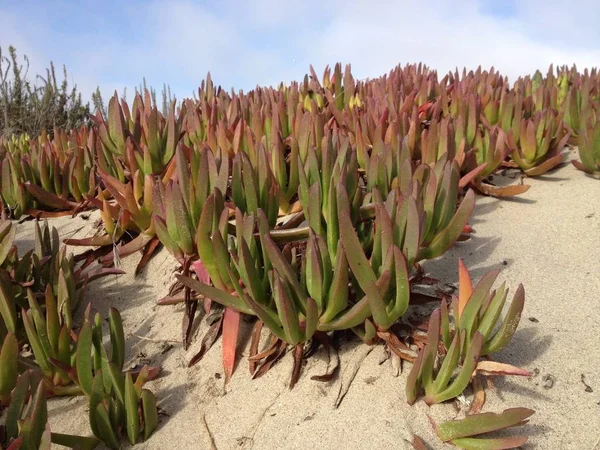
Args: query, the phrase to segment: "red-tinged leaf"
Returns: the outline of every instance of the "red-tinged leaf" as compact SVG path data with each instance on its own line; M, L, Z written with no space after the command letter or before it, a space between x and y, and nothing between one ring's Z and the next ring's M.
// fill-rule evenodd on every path
M461 189L465 187L470 183L474 181L486 168L488 163L487 162L480 165L474 169L469 172L460 179L459 184L459 188Z
M23 436L19 436L11 442L7 447L6 450L20 450L23 444Z
M573 165L573 166L582 171L591 175L594 175L599 176L600 174L593 171L588 168L578 160L571 160L571 162Z
M255 379L260 377L267 373L274 364L281 359L285 353L287 348L287 344L283 341L279 340L273 346L275 351L274 351L266 358L264 363L261 366L255 373L252 378Z
M389 331L378 331L377 336L387 343L388 349L392 351L396 355L403 360L410 361L408 362L414 363L416 359L416 356L412 349L405 344L393 333Z
M529 176L540 176L559 165L564 161L564 154L560 153L545 161L539 165L530 169L524 170L524 173Z
M48 192L44 190L38 186L29 182L25 182L24 185L29 192L38 200L45 205L51 207L59 209L63 209L72 210L78 207L79 204L60 197L55 194Z
M533 120L528 120L525 125L521 127L522 132L520 137L521 151L524 159L528 161L532 161L535 159L537 148L537 144Z
M267 349L248 358L251 361L255 361L257 362L269 357L272 354L278 350L280 344L279 339L275 334L271 334L271 343Z
M514 437L494 438L461 438L451 441L452 444L465 450L500 450L515 449L519 448L527 442L528 438L524 436L518 436Z
M512 365L488 360L483 361L479 361L477 366L475 372L483 375L492 376L512 375L517 376L523 376L527 377L531 376L531 372L525 369L520 368Z
M90 270L82 274L82 278L87 278L87 281L90 282L105 276L127 274L124 270L113 268L95 268L97 269Z
M141 250L145 247L148 242L152 241L155 237L154 232L150 231L141 233L132 240L124 245L120 246L118 250L118 254L119 258L123 258ZM114 259L114 254L112 253L105 256L102 260L102 264L110 264Z
M167 305L174 305L179 304L185 302L185 296L183 295L178 295L174 296L166 296L162 298L157 301L157 304L162 306Z
M112 236L105 235L103 236L96 236L87 238L77 239L65 239L63 242L64 244L74 246L88 246L99 247L113 245L113 240Z
M139 262L137 266L136 265L135 275L139 274L147 264L155 252L160 243L160 241L156 236L145 246L142 257Z
M151 381L157 378L160 373L162 369L160 366L146 366L148 365L141 366L137 365L127 371L130 373L134 382L137 382L138 377L143 371L144 381Z
M440 424L434 424L435 429L438 436L442 441L446 442L455 440L459 438L469 437L494 431L501 430L527 423L527 419L536 411L526 408L512 408L503 411L502 413L485 413L468 416L464 419L448 421Z
M501 198L516 196L528 191L531 186L523 184L524 185L518 184L506 186L495 186L485 183L478 183L473 185L476 190L482 194L494 197Z
M458 264L459 284L459 290L458 317L459 320L462 315L462 313L467 303L471 296L473 291L472 282L470 275L462 259L463 258L459 258Z
M421 389L421 370L425 351L421 350L418 355L408 375L405 391L407 399L408 404L411 405L416 401L420 393Z
M304 348L304 343L294 346L293 356L293 360L294 360L293 364L292 373L289 386L290 391L295 386L299 379L301 371Z
M225 308L223 316L223 337L222 341L223 355L223 365L225 373L225 383L228 383L235 369L236 355L236 351L238 338L241 313L231 308Z
M199 281L205 284L210 284L211 280L210 276L203 262L199 259L199 260L195 261L191 264L191 268L196 274ZM205 297L204 302L204 310L206 314L209 314L211 306L212 301L209 297Z
M197 354L193 356L188 364L188 367L191 367L201 360L206 353L212 346L218 337L222 328L223 319L223 315L221 315L218 320L211 325L202 340L200 349Z
M412 445L414 449L415 450L428 450L427 446L423 443L423 442L417 435L413 435Z
M480 377L474 376L472 383L474 398L469 409L468 414L469 415L479 414L485 403L486 397L485 391Z

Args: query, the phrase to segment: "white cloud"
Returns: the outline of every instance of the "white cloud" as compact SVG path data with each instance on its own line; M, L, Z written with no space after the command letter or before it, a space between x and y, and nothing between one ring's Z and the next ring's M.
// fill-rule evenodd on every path
M311 63L320 73L327 64L351 63L356 78L375 77L387 72L400 63L424 62L442 74L457 68L495 67L512 80L539 69L545 72L550 64L577 64L579 70L600 63L600 30L596 22L600 14L600 5L591 0L556 1L545 0L515 1L513 13L504 18L483 13L483 0L432 0L426 3L418 1L356 0L345 3L341 0L317 1L260 0L246 3L239 0L227 0L218 5L188 0L173 0L168 3L158 2L140 4L138 8L132 7L121 17L126 23L115 31L89 30L83 35L70 37L68 27L58 30L43 23L31 23L25 14L5 14L0 7L0 45L16 44L20 54L28 53L34 68L43 69L51 58L58 65L66 64L70 74L84 93L89 95L99 83L106 97L127 85L129 96L144 77L159 91L163 82L169 83L179 98L195 91L210 69L214 81L228 89L233 86L247 90L257 85L273 84L303 77ZM101 5L93 14L103 14ZM26 22L28 27L16 26Z

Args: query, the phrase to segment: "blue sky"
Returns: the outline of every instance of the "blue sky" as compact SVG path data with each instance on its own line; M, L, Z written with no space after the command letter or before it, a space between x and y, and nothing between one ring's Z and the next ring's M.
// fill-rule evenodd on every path
M204 1L182 0L161 1L27 0L0 0L0 45L4 51L10 45L17 47L19 55L28 54L31 64L30 73L40 72L52 61L58 66L66 65L71 79L76 82L86 98L98 85L106 97L116 89L120 94L126 86L130 96L143 77L158 90L167 82L178 98L191 95L210 70L214 81L226 88L245 89L303 78L311 62L319 74L327 64L351 63L356 78L375 77L387 72L397 64L423 62L443 73L457 68L495 67L512 79L539 69L545 72L550 64L576 64L581 69L600 64L600 5L594 0L557 1L553 0L448 0L410 1L392 0L316 1L258 0L246 3L240 0Z

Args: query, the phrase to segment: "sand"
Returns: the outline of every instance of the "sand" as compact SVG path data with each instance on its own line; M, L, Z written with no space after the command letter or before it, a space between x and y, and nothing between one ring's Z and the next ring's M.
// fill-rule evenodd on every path
M200 318L195 340L187 352L181 345L182 306L157 306L155 301L167 293L177 264L164 249L152 260L142 274L134 278L133 271L140 257L136 254L121 261L127 275L110 277L93 283L86 297L103 316L111 305L122 311L128 346L128 365L144 362L164 367L162 376L148 385L156 394L162 412L159 427L147 443L138 444L137 448L160 449L178 448L219 449L408 449L412 433L418 434L431 449L449 448L436 438L426 415L442 421L458 416L452 403L429 408L421 401L409 407L403 394L409 365L396 377L390 360L381 363L384 353L382 345L370 347L353 342L342 345L340 374L333 382L323 383L309 379L326 371L327 361L323 352L306 361L299 384L291 391L287 388L293 359L290 352L263 377L252 381L248 369L248 329L240 346L241 357L231 381L224 387L220 340L195 367L187 368L187 363L200 347L200 339L208 325ZM444 283L457 282L457 258L462 257L476 280L493 267L502 269L496 285L505 280L513 293L520 281L525 285L526 299L522 322L511 344L495 358L533 371L533 377L495 378L495 392L489 391L484 411L499 412L506 408L521 406L536 410L529 424L518 430L530 436L526 449L593 449L600 438L600 375L597 369L600 352L598 333L600 302L600 182L584 175L569 164L539 179L524 180L533 187L516 200L502 200L478 196L476 210L471 221L475 231L471 240L459 243L442 258L425 263L425 268ZM49 401L51 430L91 435L84 397ZM51 219L63 238L90 236L98 215L96 211L87 218ZM25 250L33 245L33 222L20 224L17 245ZM359 368L339 408L334 407L341 385L347 386L353 367Z

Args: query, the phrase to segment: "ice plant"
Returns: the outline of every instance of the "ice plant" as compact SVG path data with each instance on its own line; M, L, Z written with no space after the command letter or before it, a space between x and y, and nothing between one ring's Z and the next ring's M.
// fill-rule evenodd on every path
M459 237L471 215L475 204L475 194L470 188L459 203L459 184L460 172L456 161L447 161L443 158L436 162L433 168L424 164L418 165L413 171L407 163L405 173L399 177L399 186L394 198L386 200L388 212L395 221L407 221L405 226L400 222L395 229L395 233L399 231L394 241L397 245L404 249L405 245L399 239L403 233L412 229L412 237L418 244L414 262L438 257L450 248Z
M146 381L156 376L158 369L144 366L134 379L132 371L122 372L124 361L124 337L120 315L116 309L111 308L109 316L111 351L107 351L102 341L102 324L100 316L96 314L94 321L90 322L88 314L78 336L73 360L74 366L69 366L53 359L52 363L66 371L71 378L88 398L90 426L94 435L112 449L119 449L123 433L126 433L129 443L133 445L141 439L147 440L158 424L157 415L156 399L153 393L143 387Z
M412 405L417 399L423 388L425 392L425 403L429 405L446 401L456 397L461 394L471 381L471 377L477 366L477 361L480 354L482 343L482 335L476 331L472 339L460 331L456 332L452 341L437 371L435 367L440 339L441 314L439 308L431 315L426 346L420 351L408 377L406 387L407 402ZM461 361L461 349L468 340L469 349L457 374L453 377Z
M65 246L59 248L58 233L53 226L51 231L46 221L40 228L39 221L35 226L35 248L21 257L13 243L16 225L9 222L0 222L0 235L5 235L0 245L0 311L0 317L9 331L14 332L20 327L16 311L29 305L27 290L31 290L34 295L46 295L49 289L58 302L58 308L66 325L71 329L73 313L81 302L88 283L98 278L112 274L120 274L125 273L118 269L88 268L84 265L76 265L75 258L72 254L67 254Z
M207 145L198 150L181 144L178 149L175 157L177 178L168 180L165 185L157 183L153 194L152 225L158 238L167 249L179 262L186 277L192 269L201 277L206 273L206 267L213 258L212 253L201 252L210 243L204 239L211 235L216 226L216 222L201 220L213 212L212 207L220 208L216 220L226 221L228 216L221 217L223 205L223 193L227 192L230 167L230 161L227 155L219 151L215 154ZM184 347L188 346L191 327L198 302L191 302L189 288L185 287L186 313L184 317ZM208 312L210 304L207 299L204 306ZM216 197L217 203L213 203Z
M499 324L501 314L509 293L504 284L496 291L491 290L499 271L491 271L482 277L473 289L471 279L463 262L459 259L459 296L453 298L451 310L455 329L451 329L450 314L444 299L440 308L435 310L430 319L427 343L420 353L410 373L406 388L408 401L411 405L418 397L421 388L425 389L425 400L427 404L439 403L458 396L467 386L476 371L491 375L513 375L528 376L529 372L510 365L487 361L479 362L479 358L499 351L506 347L517 329L524 304L524 290L521 284L515 292L513 300L503 321ZM437 370L435 365L440 339L445 350L441 364ZM460 371L450 384L451 378L460 365Z
M600 121L598 118L596 109L590 107L584 111L580 128L577 140L579 155L579 160L573 159L571 162L576 168L596 178L600 179Z
M50 450L52 444L85 450L90 450L96 447L101 441L93 437L77 436L51 432L48 421L48 415L44 384L33 371L29 370L19 376L12 394L11 402L6 411L3 435L0 439L0 444L8 450L26 449L37 450Z
M507 144L506 134L500 127L496 126L490 127L484 126L476 135L474 143L474 153L467 160L468 167L476 167L477 165L486 164L485 169L474 178L471 184L476 190L484 194L499 197L504 197L517 195L525 192L529 189L530 185L514 185L501 187L490 184L486 179L491 175L499 168L510 154L510 149Z
M508 345L518 326L524 305L525 293L521 283L516 290L509 308L503 320L499 321L508 295L508 290L503 283L498 290L491 290L492 286L499 273L498 269L485 274L474 287L467 269L464 265L463 261L459 259L459 298L454 297L451 308L457 332L465 333L466 339L462 347L462 356L468 350L470 341L478 331L482 337L481 356L487 355L500 351ZM451 338L447 309L442 308L442 329L443 339L446 346L450 346Z
M8 152L0 163L1 167L0 190L3 207L8 210L11 216L18 219L28 210L34 205L33 198L29 192L25 187L24 183L28 174L31 177L29 166L22 167L17 158Z
M515 164L528 176L540 176L564 161L563 151L571 133L566 131L563 125L562 118L556 111L549 109L537 111L531 119L522 118L518 139L513 133L509 133L508 140L511 151L511 156Z

